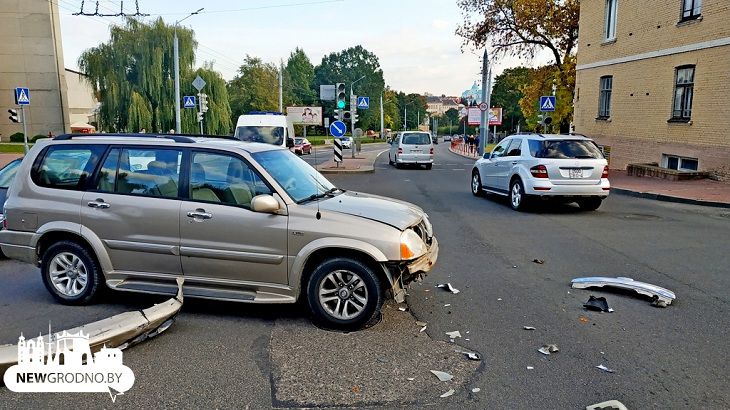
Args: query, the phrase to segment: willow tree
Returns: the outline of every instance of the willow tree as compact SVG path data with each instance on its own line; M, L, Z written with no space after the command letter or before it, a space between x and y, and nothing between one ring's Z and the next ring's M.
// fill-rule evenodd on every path
M175 128L174 63L173 49L174 27L167 24L160 18L148 24L134 19L127 19L124 25L111 27L109 42L87 50L79 57L79 65L94 89L97 98L101 104L98 115L99 129L112 132L135 132L144 129L151 132L164 132ZM178 26L180 68L181 76L188 84L194 78L193 67L197 44L192 30ZM219 93L221 98L226 97L225 101L218 100L211 105L207 117L211 118L230 117L226 93ZM217 83L216 78L221 81L220 74L209 72L205 82ZM198 123L186 123L183 132L196 132Z

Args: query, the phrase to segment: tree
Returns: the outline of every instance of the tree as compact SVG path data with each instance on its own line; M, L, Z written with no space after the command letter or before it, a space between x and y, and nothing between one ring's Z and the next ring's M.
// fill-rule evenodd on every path
M317 103L318 95L313 88L314 78L314 67L308 57L303 50L297 47L290 55L284 70L283 85L285 92L285 100L295 105L311 105Z
M320 85L324 85L340 83L345 83L348 89L353 82L364 76L366 76L355 85L354 94L362 96L369 96L371 100L371 108L366 110L358 110L359 119L358 126L364 129L379 129L380 122L378 109L373 109L372 103L384 92L385 84L383 73L376 55L361 46L356 46L324 56L320 64L315 67L314 89L318 90Z
M528 58L532 58L540 49L549 49L553 54L555 67L562 70L566 58L574 54L578 36L579 0L459 0L458 4L465 18L464 23L457 28L456 33L464 38L464 45L472 45L479 49L489 44L498 55L508 54ZM478 20L472 22L471 15L478 15Z
M79 59L79 66L86 75L101 105L98 114L99 128L110 132L136 132L143 128L153 132L165 132L175 127L174 63L173 52L173 27L168 25L160 18L149 24L130 18L121 26L111 26L111 41L85 51ZM197 44L192 30L178 27L180 66L181 78L190 78ZM223 115L228 109L228 99L224 99L211 106L207 116L212 117ZM194 132L198 124L187 124L183 131ZM219 74L210 70L209 77L212 82L214 78L222 80Z
M520 101L523 97L522 88L528 85L530 81L530 74L532 70L526 67L516 67L507 69L495 78L491 96L491 105L497 107L502 107L503 115L503 128L510 131L514 131L518 124L525 125L525 119L520 105Z
M263 63L261 59L256 57L252 57L247 55L238 71L238 75L228 83L228 91L232 116L232 120L235 124L239 115L252 111L278 111L278 70L275 65L267 63Z
M213 69L212 64L208 64L192 72L183 77L184 88L181 83L181 91L187 95L195 95L197 92L192 85L192 82L198 74L206 83L202 92L208 95L208 110L205 114L204 119L204 129L206 134L219 135L226 135L231 133L232 126L231 111L226 81ZM199 126L197 122L197 110L183 110L182 123L182 129L193 129L197 130Z
M529 82L520 89L524 95L520 102L521 109L527 119L528 129L536 130L537 118L539 111L539 98L543 95L551 95L554 83L556 87L556 104L555 111L547 114L552 117L554 125L549 128L557 129L561 132L568 132L573 116L573 90L575 86L575 58L571 57L564 65L569 70L562 73L553 66L543 66L530 71Z

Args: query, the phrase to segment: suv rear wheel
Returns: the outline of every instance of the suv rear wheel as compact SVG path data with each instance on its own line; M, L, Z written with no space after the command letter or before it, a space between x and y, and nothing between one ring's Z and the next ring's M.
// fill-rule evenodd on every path
M89 303L97 293L101 275L101 270L98 263L91 253L84 247L74 241L60 241L50 246L42 255L41 268L42 279L48 291L62 304L75 305L83 305Z
M578 200L577 202L579 206L582 210L589 211L593 211L598 209L602 202L602 198L593 197L591 198L586 198Z
M472 174L471 185L471 190L473 195L476 196L482 196L484 192L483 190L479 172L475 169Z
M374 322L378 319L383 301L383 292L378 277L370 268L358 260L347 258L333 258L325 261L315 268L307 285L307 295L310 308L316 321L325 326L342 330L356 330Z
M509 199L510 205L512 209L517 211L521 211L526 209L528 200L524 190L521 179L516 179L512 181L510 186Z

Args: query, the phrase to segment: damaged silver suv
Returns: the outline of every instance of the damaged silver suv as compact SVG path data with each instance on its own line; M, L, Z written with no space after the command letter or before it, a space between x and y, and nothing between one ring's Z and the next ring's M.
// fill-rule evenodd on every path
M403 301L405 285L431 269L438 256L438 244L424 210L407 202L339 189L286 148L222 139L178 136L68 134L36 143L20 166L4 207L4 229L0 233L0 248L9 257L40 266L44 286L61 303L79 305L89 303L104 284L115 290L174 295L177 289L176 278L184 278L184 296L254 303L293 303L304 296L316 320L340 329L359 329L377 318L386 295Z

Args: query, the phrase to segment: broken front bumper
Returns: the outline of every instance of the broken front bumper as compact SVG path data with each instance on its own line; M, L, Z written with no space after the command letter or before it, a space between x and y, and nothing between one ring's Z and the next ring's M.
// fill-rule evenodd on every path
M632 290L640 294L648 296L654 300L662 302L663 304L670 305L675 298L676 300L676 295L671 291L662 287L647 283L633 280L632 278L620 277L615 278L609 277L586 277L582 278L576 278L571 281L572 287L583 289L591 287L614 287L623 289Z
M391 283L391 291L396 302L401 303L405 301L405 287L415 280L420 279L422 275L430 271L436 262L438 257L439 249L437 238L433 237L432 242L426 254L418 258L408 261L390 262L384 265L388 277Z
M425 273L431 270L432 266L435 264L438 257L439 249L438 242L434 235L432 243L427 252L427 253L420 257L406 263L407 272L411 275L417 275L421 273Z

